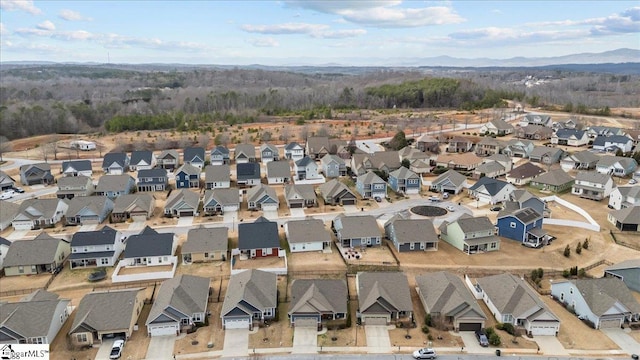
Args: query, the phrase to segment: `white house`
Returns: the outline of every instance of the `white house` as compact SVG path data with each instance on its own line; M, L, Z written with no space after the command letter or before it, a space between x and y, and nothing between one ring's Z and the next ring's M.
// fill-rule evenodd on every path
M496 204L508 200L510 195L515 189L514 185L503 181L487 177L481 177L474 185L470 187L468 191L471 196L481 203Z
M284 226L286 236L291 252L297 252L320 251L331 246L331 235L325 226L323 221L319 219L307 219L303 220L288 221Z
M609 207L618 210L625 208L636 206L640 206L640 186L622 186L616 188L611 191L609 198Z
M552 135L551 140L552 144L572 146L583 146L588 144L590 139L586 131L571 129L559 129Z
M94 150L96 149L96 145L95 143L91 141L81 140L77 140L75 141L71 141L69 146L73 149L78 149L84 151L89 151Z
M109 267L114 266L124 248L122 234L118 231L105 225L101 230L85 232L78 232L74 234L71 240L71 254L69 260L70 268L73 269L88 267Z
M631 151L633 146L633 139L623 135L604 136L600 135L593 140L593 149L595 150L615 152L619 149L626 153Z
M294 168L295 178L297 180L305 180L316 179L320 178L318 171L318 166L316 162L308 156L306 156L301 159L295 162Z
M574 184L572 186L572 194L580 196L580 197L598 201L609 196L615 186L611 176L593 171L581 171L576 175Z
M296 142L293 142L286 145L284 151L285 154L285 158L289 160L297 161L303 158L304 156L304 147L303 147Z
M596 171L603 174L608 174L613 176L624 177L632 173L636 170L638 163L632 158L613 156L603 156L596 165Z

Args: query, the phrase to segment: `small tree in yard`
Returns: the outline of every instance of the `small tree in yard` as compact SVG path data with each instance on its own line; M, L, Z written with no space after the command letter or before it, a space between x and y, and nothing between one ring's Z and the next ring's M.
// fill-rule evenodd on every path
M589 247L589 240L587 239L586 238L582 245L583 250L584 249L588 249Z
M492 333L488 338L489 344L493 345L494 346L498 346L501 344L501 340L499 335L496 333Z
M570 258L571 251L570 247L571 246L567 245L564 250L563 255L568 258L569 256Z
M576 248L575 250L576 254L581 254L582 250L582 243L580 242L578 242L577 246L576 244Z

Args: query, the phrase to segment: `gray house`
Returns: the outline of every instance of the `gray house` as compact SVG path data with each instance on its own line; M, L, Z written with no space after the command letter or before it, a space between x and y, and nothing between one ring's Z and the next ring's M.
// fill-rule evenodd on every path
M276 191L272 188L264 184L260 184L247 190L247 202L249 211L250 210L277 211L279 207L279 200Z
M369 215L357 216L347 216L340 214L333 220L332 227L336 234L339 245L344 248L348 248L372 246L380 246L382 242L382 236L375 218Z
M227 227L209 228L200 227L202 228L193 228L189 230L187 240L183 245L181 251L183 264L187 264L216 261L225 261L228 257L228 233L229 229Z
M153 169L142 169L138 171L138 176L137 189L139 192L152 191L165 191L167 187L168 182L167 171L161 168L157 168Z
M563 149L553 147L541 146L537 146L530 152L529 157L530 161L535 162L546 164L554 164L559 162L564 153Z
M230 163L230 152L228 148L222 145L218 145L211 150L210 155L210 165L222 165Z
M619 263L605 268L604 273L604 277L615 277L621 279L627 286L630 289L637 292L640 292L640 259L634 259L625 261Z
M279 159L279 151L277 147L271 144L265 143L260 146L261 162L265 164L266 164L271 161L278 161Z
M253 162L247 162L245 163L236 163L236 179L238 187L254 186L261 183L261 175L260 164Z
M225 188L229 188L231 183L230 178L230 166L227 164L223 164L219 165L207 165L205 168L205 189Z
M266 168L266 175L268 184L288 184L291 180L291 171L290 166L288 160L279 160L277 161L271 161L267 163Z
M203 201L203 209L206 215L224 214L226 212L238 211L240 207L240 196L238 190L230 188L228 189L219 189L205 190Z
M367 325L384 325L411 322L413 319L413 308L408 280L405 274L401 272L359 272L356 277L359 310L356 316L360 319L362 324Z
M66 213L68 206L68 200L57 199L27 199L21 203L19 208L15 216L12 221L12 225L15 230L29 230L42 228L53 227L59 222Z
M370 171L366 173L357 177L356 182L356 189L363 199L378 198L385 198L387 193L387 184L381 177Z
M318 171L318 166L316 162L310 156L306 156L299 160L294 163L294 171L296 180L306 180L315 179L319 178Z
M10 245L3 263L5 276L19 276L23 275L50 274L62 267L70 253L70 245L68 240L55 238L44 232L42 232L32 240L25 240L13 241Z
M54 183L54 178L51 172L51 166L46 163L39 163L37 164L32 164L24 165L20 166L20 174L21 184L30 186L42 184L43 185L49 185Z
M15 186L15 181L11 176L7 175L4 171L0 170L0 191L5 191L3 190L9 189Z
M102 176L99 180L95 190L96 195L105 196L113 199L117 197L131 193L135 187L135 181L130 175L126 174L120 175L114 175Z
M357 199L356 195L343 183L335 179L333 179L321 185L318 188L319 193L321 194L325 204L334 205L356 205Z
M307 184L286 184L284 190L284 196L289 208L313 207L317 206L317 197L313 185Z
M58 190L56 196L61 199L71 199L75 197L84 197L92 195L95 189L92 179L88 177L83 175L75 176L63 177L58 180Z
M306 219L302 220L294 220L286 222L285 227L285 232L291 252L318 251L331 248L331 241L332 243L330 232L326 229L323 221L319 219Z
M235 146L234 154L234 158L237 164L245 163L250 162L256 162L256 151L254 145L250 144L239 144Z
M449 170L440 175L434 180L432 182L430 186L430 190L440 193L444 193L457 194L461 192L467 185L466 177L458 172L454 170Z
M292 282L291 289L291 300L288 312L288 316L292 327L310 327L321 329L323 325L336 324L340 321L345 324L348 313L347 303L348 295L346 280L328 279L297 279Z
M109 198L102 196L89 196L87 197L76 197L70 200L68 208L65 217L67 225L76 225L99 224L105 221L114 207L114 202Z
M146 221L153 215L155 207L155 198L150 194L135 194L123 195L116 198L115 201L113 210L111 214L111 222L117 223L119 222L123 222L129 219L136 221Z
M200 199L198 193L185 189L180 189L172 192L166 202L164 210L164 215L167 217L173 217L196 216L199 208Z
M428 219L407 219L393 218L385 224L385 232L388 239L392 241L395 248L398 252L421 251L437 251L439 240L432 221Z
M220 315L223 329L227 330L234 329L247 329L252 330L254 326L264 323L265 320L270 320L276 316L277 300L277 274L251 269L231 276L227 289Z
M343 159L336 155L328 154L320 160L322 172L326 178L333 178L341 176L346 176L347 172L347 168L345 163Z
M156 163L159 168L162 168L167 170L172 171L180 165L179 156L178 152L175 150L164 150L157 156Z

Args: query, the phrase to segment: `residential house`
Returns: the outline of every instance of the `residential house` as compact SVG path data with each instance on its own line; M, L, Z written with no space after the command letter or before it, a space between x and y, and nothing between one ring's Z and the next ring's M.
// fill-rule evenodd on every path
M420 175L430 173L432 169L432 167L430 164L430 160L426 159L422 160L420 159L410 160L410 165L409 169L414 172Z
M619 329L627 322L635 322L640 321L640 304L623 281L617 278L593 278L591 279L581 279L554 281L551 285L551 295L570 309L573 313L596 329Z
M551 139L551 143L553 144L571 146L583 146L588 145L590 140L588 135L586 131L581 130L569 129L559 129L552 135Z
M50 164L46 163L39 163L35 164L29 164L20 166L20 174L21 184L30 186L35 185L50 185L55 182L54 178L51 172L51 168Z
M453 136L449 141L447 147L447 152L453 153L457 153L470 152L473 147L473 142L468 139L464 137L458 136Z
M336 179L332 179L318 187L318 191L321 195L323 199L325 204L334 205L356 205L357 201L357 198L354 192L353 192L343 183Z
M0 332L3 336L0 344L51 344L63 326L72 310L70 299L60 299L56 294L39 289L16 302L6 302L0 303ZM13 356L20 353L13 353L11 349L9 353ZM3 350L7 345L0 347Z
M636 146L640 144L640 129L625 129L625 135L633 140L634 145L636 145Z
M65 215L66 223L68 225L78 225L99 224L108 219L110 213L113 209L115 203L110 199L103 196L89 196L87 197L76 197L69 201L68 208Z
M64 176L70 176L72 177L77 176L81 176L92 177L92 164L90 160L73 160L71 161L62 161L61 171Z
M400 157L397 151L378 151L378 152L363 154L354 154L351 160L351 168L353 173L357 175L362 175L369 171L374 171L376 170L381 172L387 174L401 167Z
M129 236L126 245L121 263L125 266L133 267L134 266L157 266L174 264L176 261L175 253L177 244L177 236L173 233L159 233L155 230L147 226L141 233Z
M108 198L114 199L120 196L125 195L132 193L135 188L135 182L134 178L127 174L118 175L102 176L98 181L95 192L96 195L110 197Z
M560 326L560 322L556 315L540 300L536 292L530 288L524 280L517 276L506 273L490 276L477 279L477 283L472 291L476 292L476 296L483 300L498 322L511 324L517 328L523 328L528 335L535 336L546 335L557 336Z
M502 152L504 154L510 157L528 158L530 154L533 150L534 146L533 142L527 140L513 139L508 141L505 147Z
M202 227L198 228L193 228L188 231L187 240L182 246L181 251L183 264L187 264L207 262L218 261L225 261L228 257L228 243L229 239L228 234L229 229L226 227L207 228Z
M145 292L139 288L134 289L95 291L87 293L80 301L75 311L75 317L69 333L69 338L74 346L89 346L102 343L109 338L117 336L128 340L133 333L145 302Z
M553 134L553 130L548 127L537 125L530 125L518 128L515 132L516 137L518 138L530 140L546 140L551 138Z
M468 190L470 196L474 198L479 202L493 204L500 203L509 199L509 196L516 188L510 183L500 180L487 177L482 177L472 186Z
M278 148L274 145L266 143L263 143L260 147L261 163L266 164L271 161L278 161L279 159L279 152Z
M152 169L144 169L138 170L137 190L138 192L153 191L163 191L167 190L168 178L166 169L158 168Z
M266 175L268 184L288 184L291 180L291 170L290 165L288 160L281 160L279 161L271 161L267 163L266 170Z
M102 166L102 168L105 174L114 175L121 175L129 170L129 164L130 160L129 156L125 153L116 153L112 152L104 155Z
M200 188L200 177L201 169L197 167L187 163L183 165L175 171L176 189L195 188Z
M478 156L486 156L498 154L503 150L506 145L504 142L488 136L484 136L476 145L475 152Z
M478 179L482 177L486 177L495 178L500 176L505 175L506 171L503 165L496 161L488 161L484 162L473 171L473 178Z
M547 127L551 127L552 125L551 117L549 115L535 114L527 114L522 120L522 124L529 125L535 125Z
M632 150L634 143L632 139L626 136L622 135L604 136L600 135L593 140L593 149L596 150L608 152L616 152L619 150L624 153L628 153Z
M252 162L256 162L256 152L254 144L238 144L235 148L234 153L234 157L236 164L242 164Z
M614 225L618 230L623 231L631 231L640 232L640 206L632 206L634 207L629 207L618 210L614 210L609 212L608 217L608 221Z
M426 273L415 277L416 286L416 290L426 313L430 315L432 322L439 323L451 328L455 331L479 331L485 327L486 316L473 295L465 285L461 278L451 272L441 271L440 272Z
M359 308L356 316L360 319L361 323L365 325L384 325L411 322L413 319L413 307L409 285L406 275L401 272L359 272L356 276L358 303Z
M439 226L440 234L440 239L446 242L467 254L473 254L483 252L498 251L500 247L500 240L496 235L496 229L492 222L485 216L475 218L465 214L452 222L445 221Z
M71 199L75 197L84 197L92 195L95 189L95 187L91 178L83 175L78 176L70 177L63 177L58 179L58 190L56 193L57 198L62 199Z
M506 176L506 182L519 186L526 185L533 179L541 174L545 173L545 170L534 164L529 162L527 162L510 171Z
M622 157L616 156L602 156L596 165L596 171L600 173L612 175L612 176L625 177L632 174L638 166L637 161L633 158Z
M200 202L199 194L195 192L185 189L172 191L166 202L164 210L164 215L167 217L174 217L197 216Z
M205 156L205 149L201 147L188 147L184 149L183 156L183 163L191 165L201 170L204 167L206 159Z
M472 171L483 163L483 158L479 157L473 153L469 152L470 153L452 154L442 154L438 155L435 162L437 167L443 168L448 168L463 171Z
M543 191L549 191L557 193L563 192L568 190L572 187L574 180L571 176L561 169L555 169L557 170L552 170L536 177L529 182L530 186Z
M55 198L57 199L27 199L21 203L19 208L15 216L12 221L12 225L15 230L29 230L52 227L59 222L66 213L68 208L68 201Z
M205 168L205 189L230 188L231 182L230 177L231 179L230 166L227 164L222 164L218 165L207 165Z
M572 187L572 194L577 195L583 198L600 201L604 198L608 197L615 186L613 180L609 175L600 173L593 171L579 171L575 178L575 181Z
M590 138L595 138L599 136L603 136L607 137L612 136L618 136L625 135L625 130L621 128L612 127L606 126L592 126L587 129L587 132Z
M321 166L321 170L326 178L334 178L347 175L347 168L346 164L343 159L336 155L327 154L320 160Z
M582 127L576 120L572 119L566 119L568 120L553 122L552 127L553 129L557 130L566 129L570 129L574 130L576 129L580 130Z
M203 209L205 214L208 215L224 214L226 212L232 212L240 210L240 197L238 189L229 188L227 189L218 188L211 190L205 190L203 201Z
M352 154L361 154L366 152L356 147L355 140L352 139L348 144L340 140L335 139L330 142L338 143L336 153L331 155L336 155L347 162L349 162L352 157Z
M8 240L2 237L0 237L0 272L3 268L4 258L5 258L9 247L11 245L11 241Z
M294 163L294 171L296 180L311 180L320 178L318 171L318 166L316 162L308 156L306 156L299 160Z
M440 193L444 193L457 194L461 192L463 188L467 188L467 181L465 176L454 170L449 170L441 174L436 179L432 181L430 186L430 190Z
M540 146L536 146L532 151L529 156L530 162L537 162L547 164L554 164L559 162L564 152L562 149L553 147Z
M609 195L609 208L619 210L625 208L636 206L640 206L640 186L621 186L613 189Z
M413 147L409 146L405 146L405 147L399 150L398 154L402 162L404 160L412 161L417 159L429 162L432 155L428 153L423 152Z
M279 207L279 200L278 196L276 192L273 188L263 184L259 184L248 189L247 192L247 202L249 211L250 210L277 211Z
M424 134L416 139L416 148L423 152L427 152L438 153L439 151L439 141L435 138L427 134Z
M419 194L421 187L421 179L419 175L408 169L404 167L400 167L400 168L396 170L389 173L389 185L394 191L398 193L409 194Z
M479 133L487 135L495 135L502 136L510 134L514 132L514 126L508 123L503 119L494 119L483 125L479 128Z
M547 237L546 232L542 229L543 215L532 208L522 208L514 211L504 210L498 214L496 225L498 229L499 236L518 241L524 244L530 244L536 247L544 243Z
M211 150L210 155L210 164L215 166L220 165L226 165L230 164L230 152L227 147L222 145L218 145Z
M268 220L261 215L252 223L243 222L238 224L238 250L243 254L250 258L275 256L279 257L284 254L284 250L280 246L280 242L278 232L278 226L277 222L273 222Z
M111 222L116 223L123 222L131 219L135 221L145 221L151 218L153 215L155 207L155 198L150 194L130 194L120 196L115 199L114 206L111 215Z
M503 154L494 154L496 155L491 155L483 159L483 162L488 162L493 161L497 162L503 166L506 172L508 172L512 170L514 165L513 161L510 156Z
M332 227L336 234L338 243L343 248L350 248L372 246L380 246L382 243L382 236L376 220L372 215L352 216L347 216L340 214L333 220Z
M70 253L70 245L68 241L63 239L55 238L44 232L42 232L32 240L26 240L13 241L9 247L3 264L5 276L9 276L32 275L46 273L53 273L61 269Z
M563 170L568 171L573 169L582 170L586 170L595 169L596 165L600 159L600 157L592 152L587 150L584 150L567 156L561 160L561 166Z
M15 185L15 181L11 176L7 175L4 171L0 170L0 191L2 191L13 188Z
M388 239L392 241L394 248L399 252L424 251L437 251L439 240L432 221L428 219L405 219L394 217L385 224L385 234Z
M300 145L296 142L293 142L289 143L285 146L284 151L285 159L289 160L293 160L294 162L303 158L305 154L304 151L304 147Z
M220 314L222 321L222 328L225 330L238 329L247 329L252 330L255 325L261 325L267 320L273 319L276 315L276 311L278 304L277 275L273 273L252 269L231 275Z
M129 167L131 171L148 170L154 168L156 164L156 159L154 154L150 151L145 150L143 151L132 151L130 159Z
M306 139L305 150L306 155L316 160L321 158L328 154L336 154L337 150L338 144L339 143L331 142L328 137L324 136L319 136L315 137L310 137Z
M291 300L289 306L288 315L290 323L292 327L312 327L320 330L324 325L328 328L332 325L342 324L346 325L348 313L348 293L346 281L338 279L295 279L291 285Z
M247 163L236 163L236 179L238 187L244 187L257 185L261 183L261 175L260 164L253 162Z
M170 149L172 150L163 150L157 157L156 162L158 167L171 171L179 167L180 163L179 158L179 154L176 150Z
M157 296L152 306L145 324L147 328L148 336L179 335L182 331L186 332L190 332L197 326L206 325L208 312L207 308L210 292L210 278L181 274L174 278L163 281L158 291Z
M640 258L634 259L623 261L619 263L609 266L604 269L604 276L617 278L623 281L628 288L633 291L640 292Z
M71 269L91 267L114 267L124 248L124 238L120 232L108 226L104 226L102 229L94 231L83 231L73 234L70 245L70 252L69 263Z
M11 225L21 206L20 204L15 203L3 200L0 200L0 232L3 231Z
M387 184L381 177L370 171L366 173L357 177L356 182L356 189L363 199L378 198L385 198L387 193Z
M550 211L546 206L546 202L542 200L538 197L526 190L521 190L519 189L512 192L510 196L510 201L516 203L518 209L530 208L534 209L537 213L542 214L546 217L549 217Z
M290 208L317 207L317 196L314 189L313 185L307 184L287 184L284 188L284 196L288 207Z
M308 219L287 221L284 226L285 230L285 233L289 246L291 252L322 251L325 249L331 249L331 235L322 220L310 218Z

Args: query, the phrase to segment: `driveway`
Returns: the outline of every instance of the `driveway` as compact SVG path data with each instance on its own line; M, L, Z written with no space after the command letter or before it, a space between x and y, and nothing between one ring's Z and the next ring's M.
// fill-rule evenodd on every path
M99 348L97 354L95 358L95 360L109 360L110 351L112 347L115 340L116 339L105 339ZM126 342L125 345L126 347Z
M538 345L542 354L546 355L565 356L569 356L569 352L565 349L556 336L535 336L534 339Z
M291 208L290 211L290 217L293 218L305 218L306 215L304 209L302 208Z
M222 357L244 357L248 356L249 351L248 350L249 338L248 340L249 333L249 329L231 329L225 330L224 343Z
M640 353L640 344L634 339L624 331L628 329L604 329L600 330L605 334L614 342L625 352L629 354L636 354Z
M391 353L391 345L389 335L388 326L384 325L365 325L366 341L367 341L368 353Z
M174 344L177 337L174 335L169 335L165 336L157 336L151 337L147 352L145 358L150 360L153 359L164 360L168 360L173 359L174 351ZM127 346L125 342L125 347Z
M135 221L131 223L128 228L129 231L134 231L138 232L144 229L146 222L142 221Z
M275 220L279 219L278 211L276 210L264 210L263 212L263 216L267 219L271 220Z
M98 226L98 224L86 224L88 225L83 225L79 228L78 229L79 232L83 232L94 231Z
M191 216L184 216L186 217L181 217L178 219L177 226L191 226L193 223L194 218Z
M358 208L354 205L344 205L343 208L345 213L355 213L360 211L360 208Z
M25 237L29 231L30 230L15 230L5 238L7 238L7 240L16 240L21 239Z
M229 228L234 232L238 222L238 213L235 211L228 211L223 214L223 223L228 225Z
M459 334L463 340L465 349L467 353L482 354L491 354L495 353L495 349L488 347L481 347L476 337L474 332L470 331L460 331Z
M292 354L314 353L318 353L317 344L317 332L316 328L300 326L294 328L294 333Z

